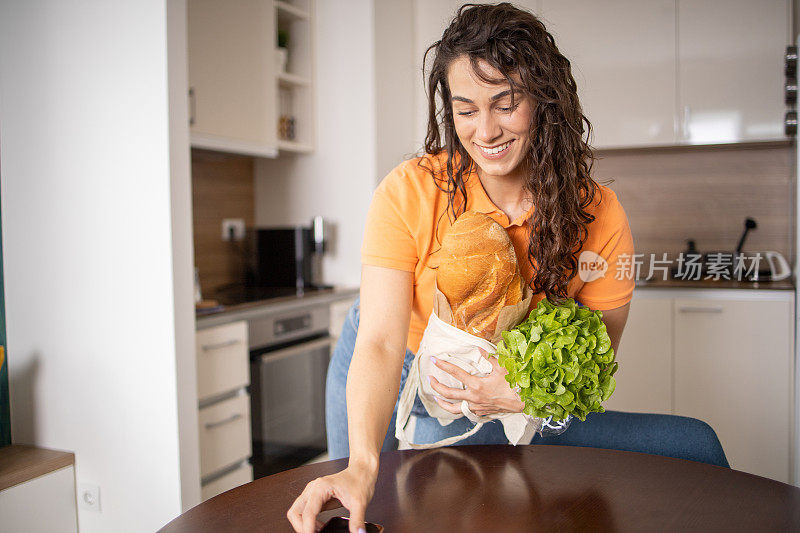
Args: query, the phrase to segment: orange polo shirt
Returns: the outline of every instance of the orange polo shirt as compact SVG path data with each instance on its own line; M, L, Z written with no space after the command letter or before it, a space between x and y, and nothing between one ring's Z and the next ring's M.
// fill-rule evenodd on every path
M447 212L447 195L437 187L429 171L419 166L420 157L399 164L380 184L375 191L367 217L361 252L362 264L398 269L415 273L412 312L407 343L408 348L416 353L432 309L436 270L431 268L431 254L440 248L441 239L451 225ZM618 274L620 268L630 264L630 258L634 252L633 241L626 215L614 192L607 187L599 185L599 194L586 210L596 218L587 228L588 236L581 251L593 251L608 262L608 267L604 276L584 282L577 274L568 283L568 295L594 310L607 310L623 306L631 300L634 287L632 276ZM533 276L533 267L527 258L528 228L525 222L532 214L532 210L513 221L490 200L475 172L466 177L467 202L466 209L485 213L504 227L513 243L523 277L528 284ZM442 168L446 155L428 157L438 168ZM544 296L544 292L533 296L531 310Z

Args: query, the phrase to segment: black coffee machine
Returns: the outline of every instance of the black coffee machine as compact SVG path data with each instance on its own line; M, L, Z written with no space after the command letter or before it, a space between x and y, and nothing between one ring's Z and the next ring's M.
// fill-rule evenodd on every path
M327 222L319 215L312 219L310 226L269 227L253 229L248 236L248 261L247 284L253 287L271 288L275 287L284 288L294 287L298 293L308 290L326 289L331 287L322 284L322 257L328 248L328 235Z

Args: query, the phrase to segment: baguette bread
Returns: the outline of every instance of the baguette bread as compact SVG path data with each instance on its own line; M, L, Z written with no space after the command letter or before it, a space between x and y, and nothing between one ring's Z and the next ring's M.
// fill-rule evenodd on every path
M504 228L487 215L468 210L458 218L443 238L437 274L437 287L447 299L453 314L454 326L476 336L487 339L494 335L500 311L506 306L519 304L523 297L523 283L513 245Z

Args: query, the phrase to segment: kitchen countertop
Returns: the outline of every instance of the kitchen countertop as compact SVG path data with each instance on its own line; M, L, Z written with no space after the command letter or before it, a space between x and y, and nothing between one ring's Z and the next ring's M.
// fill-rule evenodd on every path
M670 279L666 280L662 279L644 280L636 281L636 289L650 288L667 289L732 289L755 290L773 290L790 291L794 290L794 285L792 279L788 279L777 281L769 281L751 282L731 280L695 280L688 281L684 280Z
M214 312L198 314L196 320L196 329L202 329L241 320L247 320L274 313L286 311L312 303L319 304L327 304L356 297L359 293L359 287L339 287L326 291L319 291L302 296L289 296L228 306ZM694 281L653 279L636 281L636 289L724 289L794 291L794 285L791 279L776 281L749 282L730 280L700 280Z
M359 287L337 287L326 291L317 291L301 296L289 296L228 306L214 312L198 314L196 320L196 329L202 329L241 320L248 320L275 313L288 311L311 304L328 304L357 297L359 293Z
M66 467L74 465L74 453L35 447L28 445L11 445L0 449L0 491L9 488Z

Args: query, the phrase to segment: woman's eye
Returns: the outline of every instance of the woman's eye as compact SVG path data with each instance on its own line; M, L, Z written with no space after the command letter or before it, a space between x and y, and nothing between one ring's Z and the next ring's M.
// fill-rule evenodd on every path
M504 113L508 113L513 112L516 108L518 106L514 105L516 106L501 106L497 108L500 112Z
M460 111L456 113L461 116L470 116L474 114L474 111Z

